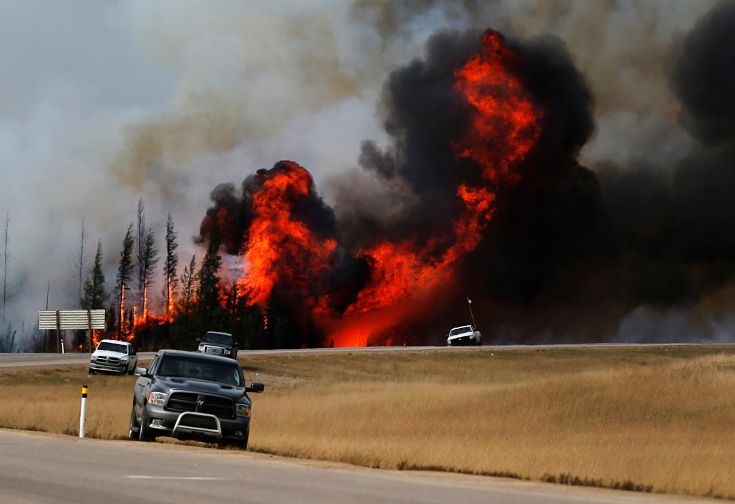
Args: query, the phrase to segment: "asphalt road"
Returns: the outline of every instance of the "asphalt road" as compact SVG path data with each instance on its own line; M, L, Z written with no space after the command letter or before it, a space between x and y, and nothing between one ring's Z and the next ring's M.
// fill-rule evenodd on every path
M73 364L88 364L90 359L90 353L68 353L64 354L52 353L0 353L0 367L15 367L38 366ZM143 352L138 354L140 359L146 360L152 358L154 352Z
M644 347L708 346L735 346L731 344L718 344L714 345L706 344L679 343L667 344L637 344L600 343L596 344L542 345L516 345L492 346L488 345L477 347L472 346L464 347L428 346L400 347L319 348L311 349L259 350L239 350L239 357L244 357L248 355L307 354L353 352L368 352L375 353L379 352L414 351L422 352L441 351L453 352L470 351L502 351L522 349L584 348L629 347L633 346ZM89 353L69 353L65 354L49 353L0 353L0 367L14 367L71 364L85 364L89 362ZM151 359L155 352L142 352L138 354L140 359L145 361Z
M246 502L269 503L297 502L302 503L456 503L554 504L584 502L597 503L633 503L696 502L690 499L517 481L493 478L437 473L383 471L336 464L289 460L251 453L157 443L94 440L6 430L0 430L0 501L16 503L126 503L242 503Z

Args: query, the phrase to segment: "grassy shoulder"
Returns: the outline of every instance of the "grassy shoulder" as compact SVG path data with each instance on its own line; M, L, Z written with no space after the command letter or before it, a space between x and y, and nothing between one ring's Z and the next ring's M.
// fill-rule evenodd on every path
M485 351L451 349L434 352L363 353L359 352L241 356L248 380L267 383L266 394L254 396L251 448L261 452L393 469L425 469L508 476L554 482L735 498L735 347L672 347L622 347L575 349L562 348ZM126 435L135 377L87 376L85 366L0 371L0 389L5 401L0 413L0 426L72 434L78 430L80 384L89 383L88 435L112 440Z

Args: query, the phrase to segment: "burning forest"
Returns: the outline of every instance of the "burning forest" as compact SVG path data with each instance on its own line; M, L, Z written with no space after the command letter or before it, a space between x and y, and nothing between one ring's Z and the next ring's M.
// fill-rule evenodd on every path
M201 225L201 239L210 243L222 240L226 253L242 257L242 276L231 280L246 305L258 307L268 320L268 300L276 295L302 335L295 343L306 344L316 336L321 345L350 346L420 343L422 338L409 329L431 323L426 314L444 309L452 297L462 296L462 271L466 258L478 248L493 217L497 194L514 186L524 177L527 161L543 134L545 115L543 96L529 85L532 73L520 49L508 44L500 33L490 30L483 34L443 35L433 39L429 58L435 61L417 62L393 74L386 88L386 98L400 108L407 82L418 96L417 110L399 110L395 113L419 114L425 117L388 118L396 143L391 151L383 153L367 141L363 146L363 167L407 184L420 202L401 222L366 224L360 214L349 216L363 222L340 224L338 212L324 204L307 169L292 161L281 161L269 170L262 169L244 180L240 199L232 187L223 186L211 193L215 204ZM416 119L419 126L413 131L402 119ZM438 98L435 103L420 103L421 95ZM356 240L355 228L363 229ZM352 230L341 232L345 225Z

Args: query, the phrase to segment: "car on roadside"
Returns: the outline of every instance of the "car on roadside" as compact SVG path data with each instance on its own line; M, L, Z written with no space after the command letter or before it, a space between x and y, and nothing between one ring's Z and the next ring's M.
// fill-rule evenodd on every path
M212 331L208 331L202 338L197 339L198 345L198 352L209 354L220 355L237 359L238 347L237 341L233 335L229 333Z
M447 346L457 346L478 345L482 345L482 339L480 331L476 330L472 325L465 325L452 328L448 333L447 342Z
M148 368L137 367L136 372L139 377L135 385L128 435L130 439L150 441L159 436L168 436L180 439L192 439L216 442L221 445L232 444L247 449L250 429L251 400L247 393L259 393L264 391L264 384L254 383L247 387L241 366L231 358L200 353L175 350L159 350Z
M128 342L108 339L104 339L98 345L93 353L91 354L89 366L89 374L94 374L97 372L109 372L121 374L133 374L138 362L138 356L132 344Z

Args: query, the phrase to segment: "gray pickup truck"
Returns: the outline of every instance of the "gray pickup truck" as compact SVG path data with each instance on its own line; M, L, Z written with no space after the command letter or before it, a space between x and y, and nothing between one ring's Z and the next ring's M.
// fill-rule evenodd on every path
M139 377L135 385L128 437L143 441L153 440L158 436L169 436L181 439L196 439L236 445L246 450L249 438L251 406L250 392L263 392L264 384L256 383L246 386L242 370L237 361L230 358L199 353L171 350L160 350L148 368L136 367L136 373Z

